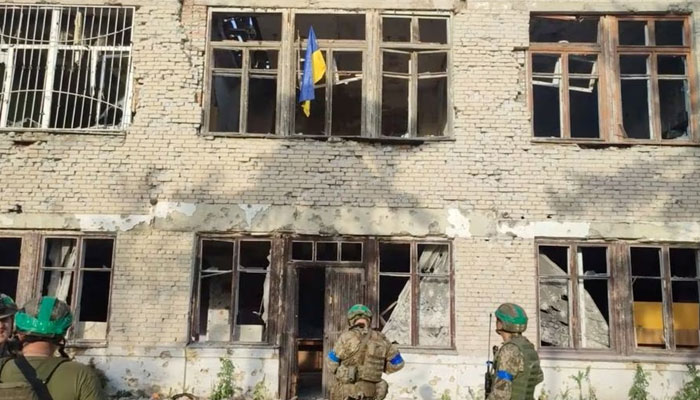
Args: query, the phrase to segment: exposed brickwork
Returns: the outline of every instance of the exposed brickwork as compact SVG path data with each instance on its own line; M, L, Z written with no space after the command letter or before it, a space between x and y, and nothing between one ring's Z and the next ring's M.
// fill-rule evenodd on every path
M125 134L109 135L22 133L0 133L0 222L14 204L21 204L25 214L74 214L145 215L159 202L225 205L252 204L321 207L406 207L414 210L458 208L466 213L480 212L496 221L530 222L549 221L666 223L695 221L700 213L700 147L647 146L587 148L575 145L532 143L525 68L530 10L582 10L587 1L532 2L514 1L455 1L452 25L453 61L454 141L409 145L288 139L214 138L201 135L207 8L194 0L131 1L123 3L136 6L134 29L134 120ZM109 346L181 345L186 341L196 230L169 229L167 217L161 225L118 233L109 336ZM502 237L463 237L455 239L457 349L460 354L481 357L485 352L487 313L503 300L521 302L531 316L536 315L536 283L533 239ZM630 2L628 8L638 11L663 11L665 2ZM621 11L619 1L592 3L590 11ZM309 7L317 8L345 6L331 0L313 2ZM695 16L695 41L700 42L700 20ZM79 4L102 4L86 0Z

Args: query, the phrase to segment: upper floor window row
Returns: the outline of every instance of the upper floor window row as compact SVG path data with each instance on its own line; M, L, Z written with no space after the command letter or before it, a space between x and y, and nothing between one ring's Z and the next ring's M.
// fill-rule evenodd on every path
M314 14L295 12L269 13L248 13L211 10L209 17L209 35L207 66L206 131L216 134L259 134L366 137L420 138L446 136L451 123L449 90L450 38L449 17L439 15L406 15L369 12L362 14ZM317 48L326 66L315 83L308 116L302 111L299 101L310 28L315 31Z
M680 15L666 16L615 16L533 15L530 21L530 98L533 115L533 130L535 138L549 138L617 142L690 143L699 141L697 110L693 110L693 98L697 97L696 79L691 51L691 30L688 17Z
M81 7L46 5L0 5L0 129L17 130L27 129L89 131L122 130L130 123L131 61L133 8L117 7Z

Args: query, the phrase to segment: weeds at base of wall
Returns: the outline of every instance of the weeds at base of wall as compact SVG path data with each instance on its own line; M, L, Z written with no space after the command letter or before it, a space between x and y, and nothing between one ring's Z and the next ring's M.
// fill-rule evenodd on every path
M237 385L235 381L235 366L231 360L224 358L220 358L221 368L217 376L217 382L212 390L212 394L209 396L209 400L270 400L274 397L268 392L264 377L256 383L252 389L250 387L246 392L242 387Z
M687 365L687 375L689 379L684 384L678 392L673 396L672 400L695 400L700 399L700 372L696 366L692 365Z
M637 364L636 366L635 375L633 379L633 383L628 393L628 400L650 400L651 397L648 391L649 382L650 374L644 371L641 365Z

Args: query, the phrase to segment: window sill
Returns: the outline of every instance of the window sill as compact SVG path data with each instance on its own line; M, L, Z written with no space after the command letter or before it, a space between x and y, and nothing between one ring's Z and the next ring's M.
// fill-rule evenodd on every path
M566 350L547 350L539 349L538 352L542 360L564 361L565 360L577 361L606 362L640 362L651 363L680 364L697 363L699 352L691 352L638 352L628 355L619 354L612 351L580 350L582 351Z
M375 143L398 144L410 144L415 145L430 142L454 142L455 138L451 136L438 137L438 136L409 138L397 137L389 137L385 136L379 137L349 136L331 136L309 135L292 135L284 136L273 134L247 134L225 133L218 133L211 132L207 133L202 133L201 136L207 139L212 139L220 137L248 139L253 138L279 140L310 140L334 142L351 141Z
M0 128L0 135L4 135L16 141L31 140L36 140L41 139L50 135L79 135L102 136L125 136L127 131L126 129L116 130L65 130L40 129L33 128L29 129L18 129Z
M403 354L415 354L444 355L459 355L458 351L454 348L448 347L441 347L437 348L429 347L416 347L404 346L398 345L399 351Z
M66 344L66 348L73 349L82 349L103 348L107 348L108 346L107 341L98 341L76 340L69 340Z
M537 144L574 144L583 147L594 148L617 147L628 147L640 145L645 146L669 146L692 147L700 147L700 143L688 140L680 141L672 140L662 141L640 140L627 140L614 142L606 141L599 139L572 139L550 138L532 138L530 142Z
M187 348L196 349L221 349L236 348L259 349L274 350L279 349L279 345L264 343L242 342L194 342L186 345Z

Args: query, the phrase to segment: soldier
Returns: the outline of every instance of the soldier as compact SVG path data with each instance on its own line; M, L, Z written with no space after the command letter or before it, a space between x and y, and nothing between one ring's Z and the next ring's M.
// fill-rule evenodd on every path
M72 316L68 304L53 297L49 296L31 299L15 315L15 325L21 348L21 354L16 357L0 360L0 399L24 399L33 398L41 400L49 399L58 400L107 400L95 372L88 366L67 359L63 350L65 343L65 336L72 322ZM55 357L56 350L64 357Z
M17 307L12 298L4 294L0 293L0 358L10 356L12 348L11 342L13 330L14 319L14 315L17 311Z
M512 303L504 303L499 306L495 313L497 319L496 326L496 331L502 338L504 343L496 354L493 380L493 389L486 400L534 400L534 390L537 384L543 381L543 373L540 367L539 358L534 346L522 333L526 330L528 318L522 307Z
M397 348L381 333L370 328L372 314L368 307L361 304L356 304L347 311L347 318L349 326L348 330L341 335L328 355L327 364L331 372L335 375L336 381L332 386L330 400L336 400L357 399L382 400L386 397L388 390L388 383L382 379L382 374L395 372L403 368L404 362Z

